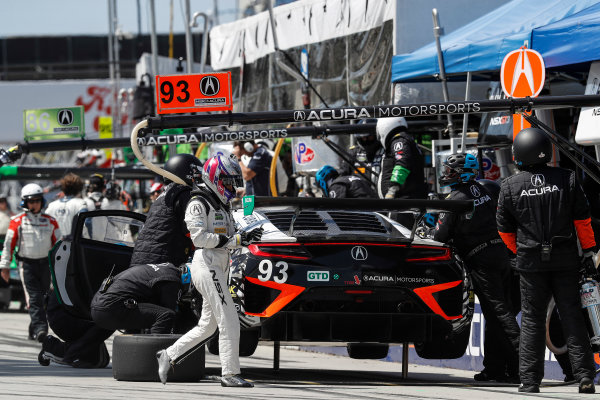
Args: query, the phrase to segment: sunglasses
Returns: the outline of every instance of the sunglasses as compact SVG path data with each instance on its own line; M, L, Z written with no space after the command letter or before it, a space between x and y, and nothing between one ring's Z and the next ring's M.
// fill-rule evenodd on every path
M27 199L26 202L29 203L41 203L42 201L41 199L37 198L33 199Z

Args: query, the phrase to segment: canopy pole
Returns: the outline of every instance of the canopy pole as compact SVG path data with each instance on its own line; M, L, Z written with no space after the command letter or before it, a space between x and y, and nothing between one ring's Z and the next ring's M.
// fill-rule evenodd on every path
M463 116L463 127L462 132L460 152L463 153L465 152L465 142L467 133L469 114L465 113ZM470 97L471 83L472 75L471 71L468 71L467 74L466 86L465 97L465 101L468 101Z
M439 77L441 81L444 101L449 102L449 97L443 57L441 46L440 38L442 34L442 29L439 25L439 19L438 12L436 8L432 9L433 23L434 26L433 29L435 39L438 58L439 69L440 71ZM452 138L454 132L452 119L451 115L447 115L448 122L448 126L447 124L449 134Z

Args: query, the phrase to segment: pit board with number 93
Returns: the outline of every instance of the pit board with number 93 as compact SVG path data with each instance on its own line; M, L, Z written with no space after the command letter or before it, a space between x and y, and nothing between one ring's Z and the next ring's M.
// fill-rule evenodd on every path
M225 111L233 109L231 86L231 72L223 72L221 73L197 74L163 76L157 75L156 79L157 101L157 114L181 113L215 111Z

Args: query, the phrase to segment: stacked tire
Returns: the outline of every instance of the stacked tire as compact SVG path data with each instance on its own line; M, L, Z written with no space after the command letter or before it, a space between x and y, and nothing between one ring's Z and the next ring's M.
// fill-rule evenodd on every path
M158 372L158 365L155 353L172 345L182 335L174 334L146 334L132 335L126 334L117 336L113 340L112 361L113 377L120 381L159 381ZM203 345L169 371L168 382L197 382L204 377L205 359L205 349Z

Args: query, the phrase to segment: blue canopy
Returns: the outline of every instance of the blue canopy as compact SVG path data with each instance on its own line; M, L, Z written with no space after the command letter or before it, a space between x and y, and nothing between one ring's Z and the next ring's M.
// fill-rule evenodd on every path
M600 59L600 4L596 4L580 12L556 22L534 30L532 38L532 47L542 54L546 67L555 67L592 61Z
M441 38L441 44L444 56L446 74L463 74L469 71L473 72L494 71L500 70L503 58L508 52L518 49L527 39L530 48L537 48L532 46L532 32L537 28L544 27L580 12L587 8L598 4L600 0L514 0ZM392 60L392 82L409 81L428 79L439 72L436 46L433 42L411 53L394 56ZM590 43L594 48L600 44ZM565 43L572 39L562 39ZM553 43L546 42L549 48Z

